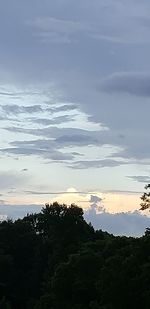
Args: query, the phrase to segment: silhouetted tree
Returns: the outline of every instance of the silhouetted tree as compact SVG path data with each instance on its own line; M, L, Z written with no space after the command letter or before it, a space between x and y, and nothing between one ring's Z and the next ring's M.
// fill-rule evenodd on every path
M116 237L100 230L95 232L93 227L85 222L83 214L83 210L75 205L67 206L63 204L53 203L45 206L40 213L28 215L21 219L14 221L9 220L0 223L0 309L87 309L115 309L138 308L150 309L150 231L147 229L144 236L139 238ZM149 196L144 196L143 201L148 203Z
M141 196L142 203L140 204L141 206L140 210L145 210L150 208L150 184L149 184L145 186L145 188L147 191L143 193L142 198Z

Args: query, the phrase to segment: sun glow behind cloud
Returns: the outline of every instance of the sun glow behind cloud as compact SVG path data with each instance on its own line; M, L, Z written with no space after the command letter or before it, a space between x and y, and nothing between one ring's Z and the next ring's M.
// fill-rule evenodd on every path
M30 205L43 205L46 203L52 203L56 201L60 203L64 203L68 205L72 204L72 203L77 205L81 207L85 210L90 209L91 203L91 196L95 196L101 200L100 204L103 206L104 211L111 213L120 213L129 211L134 212L140 208L140 193L110 192L100 192L96 191L86 192L80 192L74 188L69 188L64 192L54 192L44 191L38 194L38 192L27 192L25 196L16 198L16 196L11 198L7 201L11 205L15 205L14 204L18 205L23 204Z

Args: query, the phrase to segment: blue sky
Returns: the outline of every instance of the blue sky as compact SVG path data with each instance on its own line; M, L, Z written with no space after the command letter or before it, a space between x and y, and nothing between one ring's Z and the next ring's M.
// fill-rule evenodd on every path
M86 0L75 1L71 0L43 0L11 1L5 0L0 3L0 36L1 40L0 57L0 168L1 201L0 214L15 216L16 205L23 205L33 210L36 205L42 205L46 202L56 200L63 201L67 203L74 202L87 209L91 206L91 196L97 196L103 205L103 212L110 214L130 212L132 214L139 209L140 196L146 183L150 182L150 147L149 143L150 85L150 22L149 13L150 5L147 1L123 0L96 0L92 1ZM139 218L143 221L143 215L138 213ZM8 215L8 206L12 209Z

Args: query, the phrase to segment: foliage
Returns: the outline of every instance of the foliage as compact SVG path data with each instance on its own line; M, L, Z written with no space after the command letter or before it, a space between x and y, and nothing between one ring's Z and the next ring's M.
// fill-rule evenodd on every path
M83 210L75 205L68 206L55 203L46 205L39 214L32 214L25 217L14 222L10 220L0 223L0 308L9 309L87 309L112 309L141 308L148 309L150 305L150 233L148 228L143 237L139 238L116 237L100 230L95 232L93 227L85 222L83 215Z
M144 192L141 198L142 202L141 205L141 209L139 210L145 210L150 208L150 184L149 184L145 186L146 192Z

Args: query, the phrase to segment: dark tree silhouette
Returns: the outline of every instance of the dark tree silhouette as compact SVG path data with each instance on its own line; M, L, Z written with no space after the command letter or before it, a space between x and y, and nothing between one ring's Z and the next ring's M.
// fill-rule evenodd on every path
M28 215L21 219L14 221L9 220L0 223L0 309L75 309L115 309L138 308L150 309L150 231L147 229L144 236L139 238L116 237L100 230L95 232L93 227L85 222L83 214L83 210L75 205L67 206L63 204L53 203L45 206L40 213ZM148 203L148 195L141 200Z
M142 202L140 205L141 205L140 211L141 210L145 210L150 208L150 184L149 184L145 186L146 192L144 192L141 198Z

